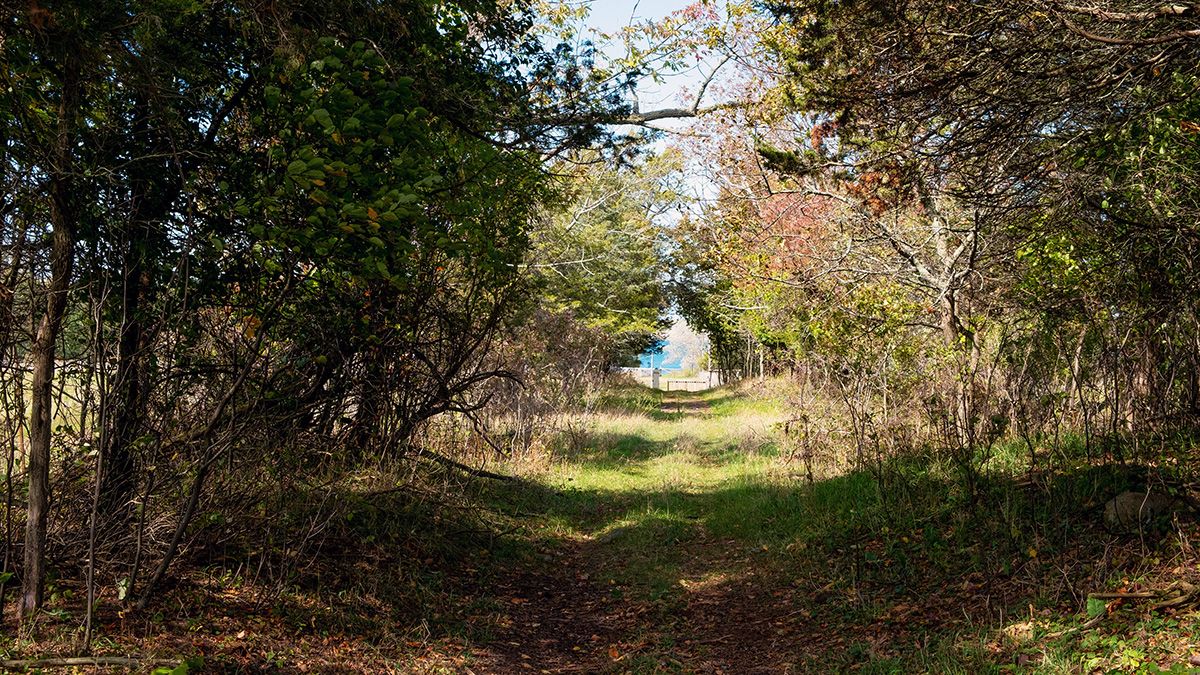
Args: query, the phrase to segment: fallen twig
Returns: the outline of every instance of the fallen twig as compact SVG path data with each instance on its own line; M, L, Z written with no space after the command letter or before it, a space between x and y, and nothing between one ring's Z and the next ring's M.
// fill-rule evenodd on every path
M445 467L459 471L475 477L507 482L524 482L521 478L515 476L500 474L477 468L452 460L441 455L424 449L416 449L415 454L420 457L432 461Z
M86 656L84 657L68 657L24 659L10 659L0 660L0 666L6 669L13 668L27 668L85 666L102 667L115 666L119 667L134 668L141 666L174 666L181 662L181 658L176 660L130 657L108 656Z
M1043 638L1051 640L1072 635L1076 633L1092 629L1101 623L1103 619L1107 616L1107 612L1104 612L1082 624L1072 628L1054 633L1048 634Z
M1156 591L1126 592L1109 592L1089 593L1087 598L1098 600L1161 600L1150 609L1162 609L1182 605L1197 599L1197 587L1187 582L1179 581L1162 590ZM1104 612L1073 628L1046 635L1045 639L1056 639L1094 628L1110 613L1107 606Z

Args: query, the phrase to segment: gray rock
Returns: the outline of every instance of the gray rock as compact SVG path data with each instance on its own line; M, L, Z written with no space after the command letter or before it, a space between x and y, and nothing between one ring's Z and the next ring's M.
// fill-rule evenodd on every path
M1181 499L1159 492L1145 492L1127 491L1118 495L1106 503L1104 510L1104 521L1109 530L1115 533L1137 533L1146 527L1167 524L1176 514L1187 511L1187 506Z
M625 535L634 529L632 526L622 526L613 529L596 539L597 543L605 544L613 541Z

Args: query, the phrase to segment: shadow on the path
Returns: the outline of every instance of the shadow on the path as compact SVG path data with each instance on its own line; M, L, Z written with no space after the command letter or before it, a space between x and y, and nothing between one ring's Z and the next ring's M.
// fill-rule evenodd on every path
M916 640L953 640L965 626L994 624L1012 605L1028 602L1031 595L1062 601L1091 579L1076 578L1104 558L1109 537L1098 530L1093 498L1120 488L1120 477L1110 470L1092 467L1054 477L1044 492L1023 490L1009 478L987 478L968 496L957 482L930 471L927 458L911 457L886 461L884 465L809 484L742 475L711 485L617 489L501 487L494 497L561 528L534 532L532 542L554 554L540 565L515 572L506 589L540 588L537 602L521 603L500 643L532 645L519 661L492 660L489 672L519 672L527 666L552 672L646 671L675 666L698 672L809 672L815 667L849 668L864 664L901 667L897 648ZM675 444L629 433L573 460L586 468L617 468L634 476L645 474L651 462L678 451ZM1005 663L1005 654L973 654L979 668ZM736 462L737 454L705 452L705 462ZM1041 557L1031 559L1026 552L1032 539L1042 543Z

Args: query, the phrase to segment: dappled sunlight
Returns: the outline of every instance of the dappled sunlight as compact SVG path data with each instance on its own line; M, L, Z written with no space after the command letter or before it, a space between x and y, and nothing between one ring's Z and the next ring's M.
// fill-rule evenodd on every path
M1200 665L1200 235L1200 3L1141 0L839 0L374 0L370 2L29 2L7 2L0 48L0 438L4 450L4 548L0 573L0 672L124 668L131 672L784 673L833 672L1173 672Z
M679 579L679 585L689 593L703 594L717 590L721 587L736 582L739 577L735 574L727 571L717 570L708 570L694 578L683 578Z
M551 484L561 489L574 490L592 490L614 492L673 489L688 492L707 492L733 481L752 476L762 476L771 463L768 457L731 457L731 453L720 455L704 455L691 452L669 452L655 456L637 459L622 458L614 459L609 458L593 462L564 464L558 465L545 474L545 479Z
M776 466L777 442L775 423L782 417L779 411L736 392L721 389L697 394L674 392L668 394L661 408L670 409L673 402L682 401L697 404L689 413L606 410L593 415L583 436L565 449L536 476L557 489L617 492L646 490L700 493L718 488L729 482L755 477L765 480L786 482L790 479ZM720 415L714 411L710 401L720 401Z

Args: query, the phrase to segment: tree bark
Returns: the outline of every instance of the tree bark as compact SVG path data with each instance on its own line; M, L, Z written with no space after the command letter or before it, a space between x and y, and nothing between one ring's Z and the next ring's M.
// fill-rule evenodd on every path
M145 280L139 253L132 244L128 253L133 262L127 262L124 283L121 327L114 384L116 390L114 398L115 410L110 413L111 427L107 432L102 449L100 496L99 510L107 517L117 516L125 505L129 504L134 484L134 463L132 447L138 436L138 411L141 406L144 373L142 353L144 349L143 326L139 317Z
M116 371L112 382L113 392L103 446L100 512L107 517L127 517L137 482L136 444L143 434L148 384L151 376L150 349L156 328L148 315L158 292L153 266L148 262L159 258L159 252L164 246L165 220L179 197L183 181L167 159L172 156L172 145L166 140L169 132L154 126L155 112L149 102L154 94L146 91L135 100L131 139L133 146L146 154L132 163L129 175L130 215L123 232L120 325Z
M65 63L55 140L48 169L50 192L50 212L52 231L49 280L46 292L46 310L41 320L31 347L32 364L30 440L28 467L28 503L22 584L21 616L27 616L41 607L43 600L46 532L50 500L49 467L51 459L53 388L56 347L66 308L74 258L76 216L73 206L73 177L72 152L74 141L74 127L79 95L78 67L72 58Z

